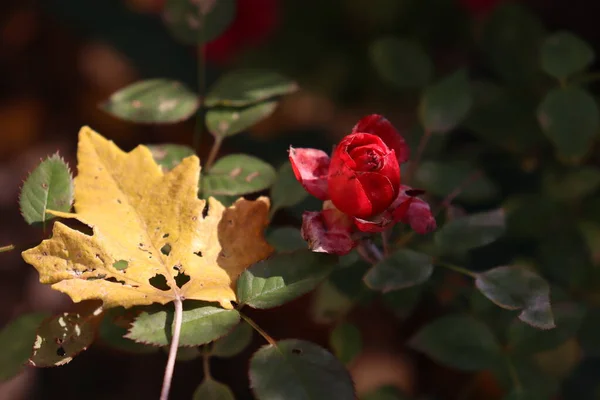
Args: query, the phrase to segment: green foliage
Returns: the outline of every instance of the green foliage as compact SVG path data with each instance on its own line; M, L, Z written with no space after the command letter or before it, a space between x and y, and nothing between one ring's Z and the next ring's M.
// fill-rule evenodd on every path
M277 101L268 101L251 105L243 108L221 107L209 109L206 115L206 124L207 128L212 135L217 138L223 138L235 135L244 131L271 115L275 110L277 106Z
M238 70L230 72L219 79L211 88L205 100L206 107L224 106L227 107L245 107L263 102L274 97L292 93L298 90L297 83L276 72L257 69L249 69L245 70Z
M430 277L433 271L432 259L430 256L407 249L402 249L393 253L387 258L374 265L364 277L364 281L370 288L384 292L406 288L423 283Z
M271 214L274 214L278 209L295 206L307 197L308 197L308 193L296 179L290 162L289 161L282 164L277 171L277 177L271 189L270 195L271 201Z
M252 266L242 273L237 283L237 290L238 302L254 308L264 309L276 307L294 299L314 289L331 271L334 265L335 259L329 255L311 252L307 250L302 250L289 253L277 254Z
M50 210L68 212L73 202L73 182L70 170L68 166L62 158L56 153L40 163L30 174L22 186L19 201L21 212L25 220L28 224L43 223L55 217L46 212Z
M437 247L441 252L455 254L467 251L471 249L487 245L495 241L500 237L504 235L506 228L504 209L498 209L490 211L478 213L452 220L447 223L435 233L434 239Z
M385 306L391 310L397 318L404 319L411 315L413 310L421 299L423 294L423 285L419 285L404 289L396 290L384 293L382 297L382 300Z
M486 325L470 316L457 314L442 317L425 326L410 339L409 346L424 353L437 362L450 367L467 371L475 371L490 368L500 361L501 349L499 343Z
M237 310L227 310L201 302L193 301L184 302L183 319L181 329L180 346L197 346L211 342L227 334L241 320ZM174 310L157 307L143 312L135 319L126 337L141 343L157 346L165 346L169 344L172 336L172 327L174 316Z
M401 392L397 387L393 386L383 386L368 393L360 398L360 400L406 400L411 399Z
M276 173L273 167L269 164L255 157L243 154L234 154L219 159L201 179L200 189L204 195L216 195L237 196L261 191L271 187L276 177Z
M184 158L195 154L194 150L188 146L184 145L164 143L166 144L147 145L151 152L155 161L162 167L163 171L169 171L179 164Z
M543 70L548 74L558 79L563 79L577 73L585 70L593 61L595 56L592 48L587 43L577 36L570 32L565 31L561 31L548 36L544 42L541 49L541 61Z
M211 377L206 377L203 381L197 388L194 393L192 399L195 400L235 400L234 394L228 386L222 383L215 380Z
M425 129L431 132L444 133L450 131L458 126L466 116L472 105L472 100L471 89L466 70L458 70L425 90L420 106L421 122Z
M101 105L102 109L108 113L121 119L132 122L150 124L167 124L179 122L188 119L198 111L199 103L198 95L177 81L165 79L150 79L132 84L112 94L108 100Z
M253 336L253 330L251 326L244 322L239 324L230 332L225 336L215 341L212 346L210 353L214 356L227 358L228 357L233 357L241 352L251 343Z
M430 58L421 45L414 41L409 39L392 37L383 37L372 43L369 51L371 60L376 70L382 78L384 80L400 88L418 88L427 85L430 81L434 72L434 67Z
M272 344L266 345L254 354L250 362L250 383L257 400L265 400L277 398L295 400L312 400L351 399L355 398L353 383L348 373L342 364L331 354L324 349L312 343L295 339L288 339Z
M232 22L236 14L236 0L205 1L183 0L166 0L163 18L166 26L175 39L185 44L200 44L212 41L222 34Z
M98 335L101 342L115 349L129 353L140 354L154 353L158 351L157 347L151 346L136 342L125 337L135 315L132 310L128 310L121 307L117 307L106 311L103 318L98 331Z
M476 275L475 284L482 294L499 306L511 310L523 310L519 315L519 319L537 328L548 329L555 327L550 301L550 288L547 282L534 272L519 266L501 266Z
M319 285L312 296L312 300L310 312L312 320L316 323L323 324L333 323L333 322L341 319L349 312L354 305L354 301L348 296L335 287L328 279Z
M32 353L29 361L30 365L38 367L47 367L64 365L72 360L76 355L85 350L91 345L95 337L95 333L94 328L90 321L90 317L74 313L64 313L42 321L37 330Z
M308 248L306 242L302 237L299 229L292 227L282 227L274 229L267 234L267 241L277 252L286 252Z
M551 90L540 105L537 114L538 120L544 132L552 142L560 156L568 160L578 160L582 158L588 153L591 143L596 137L600 128L600 116L597 105L593 97L586 91L579 88L570 87Z
M347 323L342 323L334 328L330 335L329 342L332 349L337 358L344 364L348 364L359 354L362 349L362 338L360 330L355 325Z
M19 373L24 365L28 360L32 352L32 345L36 337L36 332L42 321L49 316L44 313L31 313L25 314L18 317L5 326L0 333L0 351L3 356L3 360L0 364L0 382L11 378Z

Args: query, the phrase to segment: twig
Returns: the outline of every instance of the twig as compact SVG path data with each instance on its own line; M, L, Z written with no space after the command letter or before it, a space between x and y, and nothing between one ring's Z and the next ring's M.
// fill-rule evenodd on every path
M210 379L211 377L210 366L210 362L211 352L209 347L207 346L206 345L203 351L203 361L204 379Z
M416 154L413 160L410 162L407 173L407 180L408 184L412 184L413 179L417 169L430 138L432 134L431 130L425 128L424 133L419 142Z
M215 139L207 160L206 164L204 166L205 170L208 171L214 162L219 151L223 140L221 137L215 137Z
M173 333L166 367L164 375L163 383L160 400L167 400L168 398L173 376L174 368L179 345L181 331L183 310L181 297L177 297L174 301L175 308L173 328Z
M241 313L240 314L241 318L243 319L254 329L270 344L274 346L276 346L276 341L261 328L251 319L247 316Z
M476 278L476 273L473 272L465 268L448 263L445 262L435 261L435 264L456 272L469 276L473 278Z
M0 247L0 253L5 252L11 251L14 250L15 246L13 244L9 244L11 245L8 245Z

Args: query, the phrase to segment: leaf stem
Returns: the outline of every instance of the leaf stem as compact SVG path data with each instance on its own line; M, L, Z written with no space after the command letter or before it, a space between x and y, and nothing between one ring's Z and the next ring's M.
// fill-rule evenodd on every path
M375 244L368 240L362 240L356 249L364 260L372 264L376 264L381 261L385 258L384 254L382 252Z
M391 229L388 229L380 233L381 234L383 250L385 256L388 256L390 251L390 245L389 241L391 234Z
M512 382L517 392L522 392L522 385L518 376L515 366L509 356L506 356L506 360L509 373Z
M9 244L11 245L8 245L0 247L0 253L5 252L11 251L14 250L15 246L13 244Z
M174 369L177 354L178 350L181 331L183 308L181 298L178 296L174 301L175 308L173 328L173 333L166 367L164 375L163 383L160 400L167 400L169 395Z
M274 346L276 346L276 341L261 328L257 325L254 321L244 314L240 313L241 318L243 319L255 330L270 344Z
M211 167L214 162L222 144L223 138L219 137L215 137L215 139L207 160L207 161L204 167L207 172Z
M439 209L433 214L436 216L442 211L450 206L452 202L457 196L461 194L464 189L479 179L483 176L483 171L476 171L468 176L450 193L446 197L442 202Z
M198 106L195 129L193 139L193 149L199 154L201 141L204 129L204 124L203 115L206 80L206 68L205 45L201 43L197 58L198 62L197 71L199 108Z
M430 129L425 128L424 133L419 142L416 154L412 162L410 162L407 173L407 183L412 184L413 179L417 169L420 163L425 150L428 143L431 137L432 133Z
M435 261L435 264L442 267L446 268L455 272L461 273L461 274L469 276L473 278L476 278L476 274L473 272L465 268L449 263L437 261Z
M210 379L212 378L210 370L210 362L211 352L209 347L205 346L203 353L203 361L204 379Z

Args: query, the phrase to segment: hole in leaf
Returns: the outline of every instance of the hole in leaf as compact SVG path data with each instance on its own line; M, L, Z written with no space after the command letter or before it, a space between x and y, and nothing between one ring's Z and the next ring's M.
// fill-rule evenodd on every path
M170 290L170 288L164 275L160 274L158 274L153 277L149 279L149 283L154 287L159 290L166 291Z
M199 251L195 253L197 256L202 257L203 255L201 251Z
M122 203L120 199L117 199L117 203L119 204L123 204Z
M120 271L125 270L128 266L128 261L124 260L119 260L114 263L113 262L113 267L118 270Z
M168 256L169 255L171 251L171 247L170 244L165 244L161 249L161 253Z
M407 190L405 193L407 196L414 197L424 194L427 191L420 189L409 189L411 190Z
M56 354L60 357L64 357L66 354L66 352L62 346L57 349Z
M166 238L170 236L168 235L170 234L166 233L161 237Z
M206 201L202 212L202 217L205 218L207 217L209 209L209 206L208 201Z
M302 353L302 350L297 348L293 348L295 349L292 349L292 354L299 355Z
M175 277L175 281L178 287L180 288L188 282L190 281L190 276L187 275L181 272L179 272Z
M115 283L119 283L123 285L127 284L124 281L118 280L114 277L109 277L111 278L107 278L106 281Z

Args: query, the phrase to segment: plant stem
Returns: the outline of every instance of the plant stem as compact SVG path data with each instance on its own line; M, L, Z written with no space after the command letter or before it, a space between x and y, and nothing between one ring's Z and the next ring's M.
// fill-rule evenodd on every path
M390 251L390 246L389 241L391 234L391 229L387 229L381 233L382 242L384 254L386 256L388 256Z
M178 296L174 301L175 308L173 328L173 333L166 367L164 375L163 383L160 400L167 400L168 398L173 376L174 368L179 344L182 322L182 316L183 310L181 298Z
M522 385L519 378L515 367L509 356L506 356L506 360L511 380L517 392L522 392Z
M219 151L223 140L221 137L215 137L215 140L212 147L210 152L206 163L204 166L205 170L208 171L214 162Z
M442 211L450 206L453 200L467 187L479 179L483 176L483 171L476 171L468 176L449 194L445 198L440 205L440 208L433 214L436 216Z
M476 278L476 274L473 272L465 268L448 263L445 262L435 261L435 264L453 271L456 272L469 276L473 278Z
M432 132L428 129L424 129L424 134L421 138L419 142L416 154L412 162L410 162L407 173L407 181L409 185L412 184L413 179L427 145L431 137Z
M205 346L203 354L203 361L204 379L211 379L210 364L210 360L211 354L210 350L208 346Z
M5 252L11 251L14 250L15 246L11 244L9 245L8 245L0 247L0 253Z
M274 346L276 346L276 341L261 328L251 319L247 316L241 313L240 314L241 318L243 319L255 330L270 344Z
M204 107L205 89L206 84L205 81L206 67L205 46L203 43L198 51L198 65L197 69L198 91L199 106L197 112L196 124L193 139L193 149L199 154L201 141L204 129L203 111Z

